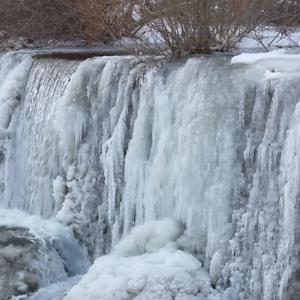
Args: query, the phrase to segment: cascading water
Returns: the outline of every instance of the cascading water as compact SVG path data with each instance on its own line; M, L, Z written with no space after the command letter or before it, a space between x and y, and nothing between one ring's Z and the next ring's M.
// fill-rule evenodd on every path
M71 230L56 222L43 220L39 216L48 217L53 216L54 206L51 193L53 178L58 172L57 150L53 147L56 136L50 126L45 126L53 112L53 108L72 72L76 67L76 63L67 64L59 62L54 64L45 62L33 62L31 57L19 55L3 55L0 64L0 105L1 109L0 150L0 189L0 266L2 273L0 280L0 300L10 299L11 295L25 294L39 288L86 271L89 263L84 250L80 247L75 239ZM33 217L15 210L16 208L37 216Z
M300 152L299 137L300 90L297 84L300 78L300 65L298 61L288 64L284 61L265 61L251 65L232 65L227 57L196 58L151 68L131 57L96 58L81 62L47 59L32 59L22 55L10 54L2 56L0 64L0 204L7 209L17 208L29 213L60 222L72 228L78 241L86 247L92 260L101 256L83 279L67 295L66 300L115 299L209 299L293 300L299 296L299 214ZM49 299L51 290L62 296L67 290L56 285L40 291L33 299ZM133 275L126 271L132 267L150 270ZM162 269L168 269L169 273L154 268L153 264Z
M57 139L52 124L56 106L72 73L78 64L72 63L67 64L61 61L54 62L44 61L35 61L32 66L30 74L28 78L23 101L16 109L12 117L9 130L14 136L8 144L7 150L8 156L6 162L5 194L4 201L5 206L16 208L45 217L49 217L53 215L55 207L51 193L53 180L58 175L59 169L59 153L56 147Z

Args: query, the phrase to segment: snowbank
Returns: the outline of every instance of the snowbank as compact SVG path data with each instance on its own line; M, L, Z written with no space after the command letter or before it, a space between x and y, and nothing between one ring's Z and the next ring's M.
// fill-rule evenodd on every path
M284 76L289 74L293 76L299 72L300 68L300 54L292 54L284 49L279 50L275 50L270 52L256 53L243 53L239 55L235 56L231 59L231 65L246 65L254 68L263 72L263 79L267 81L279 82Z
M279 50L275 50L270 52L256 53L243 53L239 55L233 57L231 61L232 64L253 64L257 63L261 61L270 60L283 60L287 62L289 61L293 61L295 63L299 63L300 61L300 54L288 54L286 50L285 49L281 49Z
M253 33L242 39L238 46L243 51L264 51L266 47L268 50L279 48L294 48L299 45L300 37L300 33L299 29L295 28L293 32L290 32L286 35L280 33L277 28L271 27L267 28L257 28L256 33L257 34L253 34Z
M180 224L172 220L166 220L168 219L157 222L149 222L141 226L137 226L132 230L130 235L121 240L119 244L115 248L115 252L122 256L132 256L141 255L147 253L153 253L164 247L169 243L176 240L182 232Z
M210 294L210 282L208 274L202 268L201 262L191 255L177 249L175 240L181 233L181 226L174 221L170 220L163 220L139 226L132 230L132 233L117 245L115 251L108 255L98 259L79 283L67 295L63 300L112 300L147 299L151 300L160 299L194 299L188 298L199 294L206 295Z
M74 276L62 282L56 283L41 289L32 295L27 297L21 296L22 297L17 297L11 300L59 300L63 299L64 295L76 284L78 283L81 278L81 276Z

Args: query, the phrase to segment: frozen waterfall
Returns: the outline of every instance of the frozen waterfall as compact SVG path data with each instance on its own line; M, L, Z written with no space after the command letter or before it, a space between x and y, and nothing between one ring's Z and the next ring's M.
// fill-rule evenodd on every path
M33 59L26 55L11 53L0 57L0 206L7 211L17 209L72 229L83 253L86 248L91 260L97 259L87 274L66 296L67 300L175 299L294 300L300 298L300 247L300 87L300 64L297 59L293 63L272 59L246 64L230 64L230 58L223 56L201 57L153 66L142 63L132 57L105 57L90 59L82 62L53 59ZM126 274L126 269L133 265L137 268L149 268L149 273ZM49 299L50 287L39 291L32 299ZM62 299L67 287L54 285L60 296L54 299ZM165 289L153 288L157 279ZM158 268L170 268L170 272L161 273ZM96 286L102 281L104 288L111 284L107 290ZM70 288L79 280L71 280Z

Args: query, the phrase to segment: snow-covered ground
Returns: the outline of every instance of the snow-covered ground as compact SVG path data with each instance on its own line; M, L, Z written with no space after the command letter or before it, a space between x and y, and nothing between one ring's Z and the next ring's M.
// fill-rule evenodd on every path
M246 37L238 44L238 48L243 52L247 51L255 52L263 50L265 51L269 50L273 50L277 48L296 48L300 46L300 32L299 28L292 28L288 31L286 33L282 32L282 33L274 28L270 27L268 28L258 29L256 33L253 33Z
M0 44L0 51L17 51L20 53L35 55L44 57L54 55L58 56L64 54L68 55L84 53L88 56L121 55L128 53L132 53L139 54L137 43L133 38L123 38L110 44L105 44L96 42L88 46L82 40L74 41L38 41L33 44L27 44L23 38L18 39L5 42L7 43ZM255 32L242 39L240 43L233 49L232 54L241 53L265 52L284 48L290 51L299 52L298 49L300 45L300 30L297 28L290 28L286 33L280 32L275 28L269 27L259 29ZM148 33L150 43L158 46L162 46L160 40L157 36Z

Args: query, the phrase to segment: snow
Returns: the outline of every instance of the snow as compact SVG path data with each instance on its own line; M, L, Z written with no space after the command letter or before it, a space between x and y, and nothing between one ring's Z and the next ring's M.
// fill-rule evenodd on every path
M300 54L293 54L285 49L278 50L274 50L269 52L255 53L243 53L239 55L235 56L231 59L231 65L243 65L254 66L254 68L260 69L264 71L264 80L268 81L272 81L273 83L277 83L282 80L287 76L292 76L300 70Z
M182 233L182 226L178 223L172 220L162 220L158 222L150 222L140 226L134 227L129 236L123 238L121 242L115 247L115 251L119 254L123 256L130 256L141 255L145 253L150 253L155 252L161 248L163 248L168 243L176 240Z
M72 233L70 229L64 226L57 222L53 222L52 220L43 220L40 216L36 215L30 215L20 210L14 209L0 208L0 225L15 227L21 226L21 227L29 229L32 234L40 236L44 238L51 238L72 237Z
M66 294L72 287L78 283L82 276L76 276L72 277L67 279L67 280L57 283L55 283L44 288L39 289L37 292L29 296L25 296L13 297L12 300L62 300L63 298Z
M6 209L0 207L0 226L19 227L28 229L31 234L40 239L49 241L54 244L59 250L62 257L71 273L76 274L85 272L89 264L87 256L83 248L82 250L75 239L71 229L52 219L48 220L43 220L40 216L34 215L29 215L22 211L14 209Z
M239 55L233 57L231 61L232 64L254 64L262 61L269 60L273 61L274 62L281 60L282 61L288 62L292 62L298 64L300 63L300 54L288 54L286 50L284 49L280 49L282 50L276 50L268 52L258 53L243 53Z
M250 53L263 52L281 49L285 49L294 50L298 48L300 44L300 32L299 28L289 28L285 31L275 27L269 26L255 28L257 29L251 32L243 38L236 46L235 44L232 50L233 53ZM147 48L152 49L152 51L156 51L157 54L166 49L164 40L156 30L151 29L148 25L144 25L138 32L138 39L124 37L119 41L115 42L116 46L121 48L128 49L139 55L147 55ZM134 13L135 17L139 19L139 12L137 8ZM213 51L217 50L218 46L211 49ZM171 30L166 24L165 29ZM177 32L181 32L180 27ZM141 41L145 41L142 44Z
M196 295L200 293L208 295L210 291L210 282L208 274L203 270L200 262L191 255L177 249L175 242L175 237L180 234L180 229L174 221L170 220L164 220L142 225L133 229L132 233L118 244L115 251L108 255L98 259L83 278L67 295L63 300L94 300L101 299L105 300L148 299L154 300L157 299L187 299L186 297Z
M0 208L0 265L2 273L0 275L0 287L2 299L9 299L12 295L27 294L34 291L38 288L42 288L58 282L68 280L68 277L86 272L89 265L87 254L79 245L75 239L71 229L64 226L52 220L44 220L37 216L33 216L17 210ZM51 292L54 292L51 287Z
M289 28L288 34L280 33L276 27L266 27L262 28L257 28L256 33L251 33L246 37L242 39L238 45L239 51L255 52L266 51L266 49L271 50L282 48L295 48L299 46L300 37L300 33L299 28Z
M170 299L175 295L177 300L181 297L191 295L197 295L198 291L208 289L209 285L209 279L206 273L201 274L201 270L198 262L190 256L181 251L172 249L163 249L154 254L145 254L140 257L119 257L112 254L108 256L98 259L88 273L79 284L72 289L64 299L67 300L95 300L100 298L104 300L123 299L153 299Z
M108 256L98 259L88 273L84 277L81 282L70 291L64 300L95 300L97 299L109 300L133 299L161 299L172 299L172 296L179 299L189 295L197 295L200 291L207 292L209 289L209 279L208 274L201 270L201 266L197 260L182 251L173 249L162 249L154 254L145 254L139 257L121 257L111 254Z
M274 72L267 70L264 76L266 80L278 80L282 77L282 73L280 72Z

